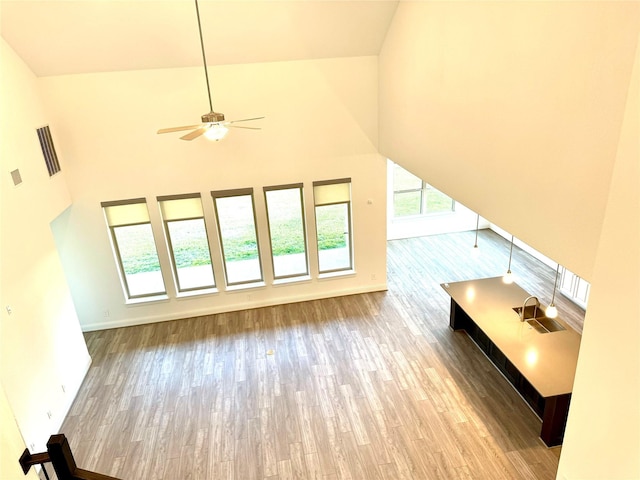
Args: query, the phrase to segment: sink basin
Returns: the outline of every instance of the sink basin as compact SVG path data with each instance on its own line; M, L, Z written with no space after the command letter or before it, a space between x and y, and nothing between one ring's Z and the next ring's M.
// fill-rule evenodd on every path
M526 322L539 333L549 333L566 330L560 323L553 319L545 316L544 312L539 306L538 308L532 305L525 308L525 314ZM520 316L523 307L514 307L513 310Z
M559 322L558 322L553 319L543 316L533 319L526 320L527 323L540 333L549 333L566 330Z
M534 305L529 305L525 307L525 318L528 319L532 318L536 318L540 316L544 316L544 312L541 308ZM514 307L513 306L513 310L520 316L522 311L522 306Z

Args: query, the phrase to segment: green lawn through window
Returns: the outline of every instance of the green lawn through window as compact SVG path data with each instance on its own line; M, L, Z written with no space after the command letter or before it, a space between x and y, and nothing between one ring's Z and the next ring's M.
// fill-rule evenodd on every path
M136 251L131 251L123 260L123 266L127 275L160 270L155 245L147 231L141 229L129 228L126 232L128 243ZM210 264L208 246L203 240L201 236L196 236L191 242L188 237L188 228L180 231L184 236L174 239L174 253L178 268ZM237 229L232 236L227 237L225 244L225 252L227 261L234 261L256 259L255 251L257 250L253 230L249 229ZM342 248L346 246L343 226L339 220L328 217L319 219L326 227L330 221L333 227L325 232L318 241L319 249ZM304 244L297 240L295 234L290 236L291 242L280 241L273 245L273 252L274 256L300 253L304 253ZM298 226L295 221L279 223L280 238L287 238L286 229L297 232Z

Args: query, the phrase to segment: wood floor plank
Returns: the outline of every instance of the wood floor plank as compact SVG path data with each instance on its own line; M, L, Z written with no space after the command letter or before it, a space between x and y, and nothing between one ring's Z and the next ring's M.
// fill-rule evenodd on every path
M329 475L335 473L335 465L331 453L331 445L329 435L326 425L327 422L332 422L332 428L335 428L335 418L327 418L323 416L320 407L312 407L310 411L311 421L314 431L314 436L316 444L316 452L312 453L317 457L311 458L317 461L319 470L322 475Z
M304 455L305 474L304 478L311 480L318 480L324 478L320 464L318 452Z
M392 241L388 245L388 291L319 300L84 334L93 363L61 430L68 437L78 465L128 480L303 479L543 479L554 479L561 448L547 449L539 440L540 421L465 334L448 328L449 300L439 283L503 274L508 260L508 243L491 232L480 231L479 241L484 257L475 263L468 256L475 232ZM543 303L550 297L555 271L514 247L512 270L521 273L521 286L539 295ZM560 295L555 298L562 317L581 332L584 312Z
M261 409L260 422L261 441L262 461L264 473L265 477L273 476L278 474L278 459L279 457L276 452L276 447L274 437L273 419L269 409ZM286 454L281 457L286 458Z
M291 468L292 478L299 480L305 480L306 476L305 459L305 455L303 445L299 443L291 443L290 446L290 454Z
M194 450L193 477L194 480L206 480L208 469L208 461L209 457L208 453L209 443L208 434L209 432L208 428L198 428L196 443ZM258 463L254 460L251 464L258 465ZM150 476L149 478L154 478Z
M314 432L314 424L311 417L311 407L308 403L305 391L297 391L295 395L297 411L297 416L300 420L299 423L302 440L303 449L305 454L317 452L315 433Z

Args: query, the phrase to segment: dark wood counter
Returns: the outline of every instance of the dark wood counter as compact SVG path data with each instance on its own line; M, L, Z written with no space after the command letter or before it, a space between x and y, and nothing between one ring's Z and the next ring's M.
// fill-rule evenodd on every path
M560 319L554 319L563 326L565 330L549 333L540 333L527 323L521 321L513 308L521 305L530 294L516 284L504 284L501 277L444 284L442 286L451 297L450 327L455 330L464 330L503 374L542 420L541 438L547 446L556 446L562 443L574 379L581 336Z

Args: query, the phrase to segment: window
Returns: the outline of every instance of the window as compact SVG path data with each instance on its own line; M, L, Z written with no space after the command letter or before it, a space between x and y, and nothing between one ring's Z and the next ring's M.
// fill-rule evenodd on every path
M351 225L351 179L345 179L317 182L313 182L319 269L320 274L353 269Z
M590 288L590 284L564 267L561 267L561 276L558 287L561 292L575 303L586 310Z
M126 297L132 299L166 294L166 291L158 257L145 198L115 202L105 202L101 203L111 235L111 243Z
M308 261L307 256L302 184L271 187L264 187L265 200L267 209L267 217L269 229L274 278L279 279L308 275Z
M215 283L201 199L199 194L191 194L189 195L158 197L159 204L164 226L165 235L172 262L174 276L178 292L183 292L215 288Z
M222 249L227 285L236 285L263 281L256 227L253 199L253 188L239 190L217 191L211 192L213 199Z
M451 212L454 208L454 203L452 199L425 182L405 169L394 163L392 172L393 178L393 213L394 217L398 217L430 214L434 213Z

